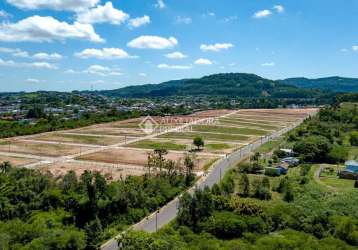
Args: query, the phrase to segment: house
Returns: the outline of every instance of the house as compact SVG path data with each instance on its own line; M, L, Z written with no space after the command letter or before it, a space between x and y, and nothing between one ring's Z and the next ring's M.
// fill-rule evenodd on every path
M339 172L339 177L345 179L349 179L358 180L358 162L353 160L349 160L351 161L346 161L345 164L346 169L342 171Z
M280 152L281 151L288 157L292 157L294 154L293 150L291 149L284 148L280 148Z
M299 159L298 159L294 157L285 157L287 158L283 158L281 161L281 163L286 163L290 165L288 166L297 166L299 163L300 162Z
M352 172L353 173L357 173L358 175L358 162L353 160L349 160L351 161L346 161L345 163L346 171Z

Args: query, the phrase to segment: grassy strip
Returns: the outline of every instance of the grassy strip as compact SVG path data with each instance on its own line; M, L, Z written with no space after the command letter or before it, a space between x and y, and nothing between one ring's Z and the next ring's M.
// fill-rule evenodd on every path
M198 125L197 126L193 126L193 130L201 132L209 132L218 133L237 134L242 134L255 135L259 136L261 135L265 135L269 132L265 131L256 129L246 128L223 127L216 126Z
M262 124L258 122L259 123L241 122L229 119L220 119L219 122L219 124L228 125L236 125L249 127L250 126L258 128L273 130L280 128L278 126Z
M172 132L159 136L159 138L174 138L187 139L191 139L191 140L198 136L203 138L205 140L210 140L229 141L246 141L251 137L242 135L218 134L207 134L198 132L196 133L184 132L180 133Z
M144 140L136 142L135 142L128 145L126 146L131 147L147 149L155 149L164 148L168 150L184 150L186 149L186 145L173 143L169 141L161 142L150 140Z

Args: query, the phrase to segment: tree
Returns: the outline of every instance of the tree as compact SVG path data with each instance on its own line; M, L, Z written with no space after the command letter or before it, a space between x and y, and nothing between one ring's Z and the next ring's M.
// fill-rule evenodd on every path
M244 197L248 197L250 194L250 184L248 176L246 173L242 173L244 174L241 174L240 182L239 183L239 187L240 189L239 194Z
M6 161L0 164L0 169L2 173L7 173L11 170L12 166L10 162Z
M263 181L257 180L257 181L254 186L255 186L254 194L254 198L255 197L261 200L270 200L272 196L270 190L270 186L269 179L266 177L265 177L261 180Z
M358 146L358 132L356 131L355 131L350 134L350 138L349 141L350 139L350 144L353 146Z
M195 137L193 140L193 144L196 146L198 151L202 148L200 147L204 147L204 139L203 141L202 137Z
M194 162L191 156L187 154L184 159L184 163L186 175L185 174L186 178L186 184L187 186L190 185L191 182L193 177L192 176L192 172L194 168Z
M290 183L289 182L286 186L285 191L284 189L284 193L283 200L287 202L292 202L294 199L294 195L292 187Z
M167 155L168 154L168 150L164 148L156 148L158 149L154 149L154 154L158 156L159 160L159 169L160 173L162 173L162 169L164 164L165 158L164 160L164 155Z

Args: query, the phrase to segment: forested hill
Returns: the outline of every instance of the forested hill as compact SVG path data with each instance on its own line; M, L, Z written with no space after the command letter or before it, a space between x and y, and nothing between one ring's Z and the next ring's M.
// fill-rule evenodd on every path
M310 79L301 77L297 78L290 78L283 80L279 80L280 83L293 85L298 87L307 88L314 88L324 90L328 90L336 92L358 92L358 79L356 78L348 78L340 77L334 76L336 77L330 77L314 79Z
M292 98L310 98L322 96L322 92L315 90L298 88L298 87L284 83L263 78L253 74L237 73L226 73L224 74L217 74L195 79L185 79L165 82L158 84L150 84L137 86L133 86L112 90L99 91L100 94L113 97L154 97L177 96L195 96L199 95L216 96L243 97L241 98L251 97Z

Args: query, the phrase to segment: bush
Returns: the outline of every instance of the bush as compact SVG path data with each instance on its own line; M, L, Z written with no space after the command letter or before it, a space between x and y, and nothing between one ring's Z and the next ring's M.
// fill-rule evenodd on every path
M214 235L219 238L226 239L230 239L242 236L242 235L247 229L247 225L245 221L242 217L235 214L231 212L216 212L204 222L200 223L200 228L204 231L208 232Z

